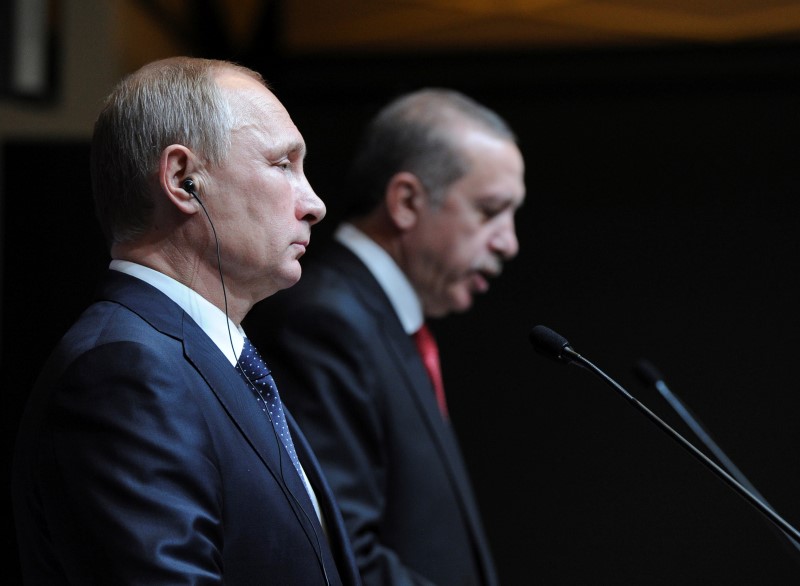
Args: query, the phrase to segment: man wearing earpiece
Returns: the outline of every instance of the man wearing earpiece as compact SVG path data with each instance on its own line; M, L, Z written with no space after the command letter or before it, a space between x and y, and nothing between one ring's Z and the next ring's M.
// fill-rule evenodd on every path
M360 581L342 519L312 451L280 399L279 386L239 325L254 303L298 282L312 226L325 216L325 207L304 176L305 142L285 109L257 73L227 62L175 57L147 65L121 82L109 96L94 128L91 166L96 212L109 244L112 261L94 300L56 347L40 375L21 424L15 454L12 494L23 573L26 584L360 585Z
M514 217L525 196L523 159L509 126L493 112L458 92L427 88L400 97L381 110L368 127L357 151L347 191L352 204L330 247L306 263L300 284L257 305L246 322L254 338L263 340L285 391L286 400L317 453L342 509L365 585L488 586L498 582L477 506L449 417L433 341L424 320L470 309L475 295L488 291L489 282L518 251Z

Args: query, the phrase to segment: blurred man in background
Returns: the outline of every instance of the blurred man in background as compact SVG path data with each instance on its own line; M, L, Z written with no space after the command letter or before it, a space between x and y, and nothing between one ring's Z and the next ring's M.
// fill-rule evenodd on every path
M304 276L297 286L256 306L246 322L253 338L261 342L282 385L284 397L311 442L338 499L365 584L496 585L497 576L465 466L448 416L436 346L426 320L470 309L474 295L487 292L490 281L519 250L513 217L525 198L524 163L512 131L497 114L457 91L425 89L402 96L384 107L370 123L355 156L347 188L351 201L333 243L304 267Z

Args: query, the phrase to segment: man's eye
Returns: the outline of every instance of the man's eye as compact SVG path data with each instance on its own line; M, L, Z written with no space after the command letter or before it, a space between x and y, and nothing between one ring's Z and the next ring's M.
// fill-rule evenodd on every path
M480 210L483 216L489 219L493 218L502 212L502 210L495 207L481 207Z

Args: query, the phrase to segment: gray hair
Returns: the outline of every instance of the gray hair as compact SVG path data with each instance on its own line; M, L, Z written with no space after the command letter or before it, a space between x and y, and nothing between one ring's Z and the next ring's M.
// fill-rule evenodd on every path
M468 172L470 164L458 146L453 128L465 122L486 130L499 137L516 143L516 137L505 120L496 113L467 96L454 90L435 88L426 88L403 95L386 105L370 122L357 149L349 174L347 192L351 198L344 216L350 218L370 213L383 199L386 186L393 175L404 171L413 173L428 191L434 205L440 205L449 186Z
M95 123L91 149L92 188L98 220L109 244L131 240L146 231L150 224L153 207L151 183L163 149L172 144L181 144L192 150L207 164L220 164L226 159L230 144L230 135L235 122L233 110L215 80L224 71L239 71L266 85L259 73L229 62L183 57L176 57L150 63L123 79L108 96Z

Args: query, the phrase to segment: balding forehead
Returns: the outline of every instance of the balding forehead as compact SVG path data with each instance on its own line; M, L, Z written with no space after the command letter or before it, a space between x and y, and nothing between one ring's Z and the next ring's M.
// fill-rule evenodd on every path
M226 84L221 86L223 93L227 98L237 122L236 126L253 123L289 125L294 126L286 109L272 92L267 88L254 80L242 82L241 78L230 85Z
M301 134L294 124L287 110L274 94L261 82L237 71L233 70L219 74L218 83L231 108L234 121L232 131L241 130L249 127L256 128L273 142L269 150L295 154L301 157L305 156L306 146Z

